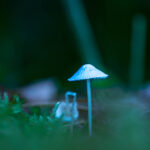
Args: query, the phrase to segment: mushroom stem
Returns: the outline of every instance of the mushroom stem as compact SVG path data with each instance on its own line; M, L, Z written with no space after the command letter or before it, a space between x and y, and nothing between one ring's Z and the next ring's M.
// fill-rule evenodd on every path
M74 122L74 115L75 109L74 111L75 107L76 99L76 94L73 99L72 106L72 116L71 129L71 133L73 136L73 132Z
M87 80L87 89L88 103L88 114L89 128L89 136L93 135L92 134L92 103L91 90L91 85L90 80Z

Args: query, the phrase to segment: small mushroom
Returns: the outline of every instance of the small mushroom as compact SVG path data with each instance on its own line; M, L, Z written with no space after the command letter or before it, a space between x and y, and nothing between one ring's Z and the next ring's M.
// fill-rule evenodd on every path
M88 64L86 64L82 66L72 77L67 80L70 81L75 81L86 80L87 82L87 87L88 103L88 112L89 128L89 134L91 137L92 133L92 104L91 89L91 85L90 80L93 79L103 79L108 77L108 75L99 70L92 65Z
M79 115L78 109L77 106L76 98L77 94L74 92L72 92L68 91L67 93L66 91L65 98L65 102L61 101L63 102L59 102L55 105L58 105L58 107L56 111L56 115L55 113L56 118L61 118L63 115L63 121L67 122L71 122L70 128L71 126L71 131L73 134L73 129L74 121L78 119ZM70 95L73 99L73 100L72 104L70 101L69 103L69 99Z
M73 120L77 120L79 115L79 113L77 107L77 103L75 102L73 107L73 103L69 102L71 103L67 103L63 101L62 102L58 102L55 104L59 106L58 107L55 114L55 117L59 119L60 118L62 117L62 120L65 122L72 122ZM73 113L72 115L72 111L74 111Z

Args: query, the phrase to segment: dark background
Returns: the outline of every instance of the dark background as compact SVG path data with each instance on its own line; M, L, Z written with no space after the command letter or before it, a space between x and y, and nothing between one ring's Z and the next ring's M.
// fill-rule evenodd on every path
M79 46L66 14L64 5L62 3L63 0L17 0L1 0L0 3L0 84L10 87L18 87L29 83L35 80L44 78L55 77L63 82L74 73L76 69L86 62L83 61L82 56L79 52ZM150 62L149 58L150 54L149 33L150 9L150 1L146 0L93 0L85 0L82 1L88 17L102 60L104 66L113 74L126 85L130 84L129 82L129 78L131 34L131 25L133 16L139 13L143 14L146 17L148 24L146 43L146 55L144 60L145 64L144 69L144 84L150 80Z

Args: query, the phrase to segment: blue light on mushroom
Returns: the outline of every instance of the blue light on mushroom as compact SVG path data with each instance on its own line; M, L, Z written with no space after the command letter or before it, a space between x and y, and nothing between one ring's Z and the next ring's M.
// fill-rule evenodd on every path
M88 103L88 112L89 128L89 134L91 137L92 133L92 102L91 89L91 85L90 80L93 79L104 79L108 77L108 75L99 70L92 65L90 64L86 64L82 66L72 77L67 80L70 81L77 81L86 80L87 82L87 87Z

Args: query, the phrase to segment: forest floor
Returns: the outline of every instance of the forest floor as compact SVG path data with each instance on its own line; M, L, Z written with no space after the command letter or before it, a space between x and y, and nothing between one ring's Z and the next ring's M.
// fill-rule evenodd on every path
M6 94L1 98L0 103L0 142L1 148L6 149L30 149L34 150L47 149L90 149L101 149L106 150L113 149L120 150L124 149L147 150L150 148L150 113L149 92L148 88L136 91L128 91L117 87L117 88L102 89L98 89L93 91L93 133L91 137L88 136L88 132L87 109L81 110L80 111L81 118L85 121L80 124L75 125L73 135L70 132L70 127L59 119L55 119L55 110L48 107L44 107L41 112L41 107L30 107L29 112L21 106L24 105L17 95L13 96L11 102Z

